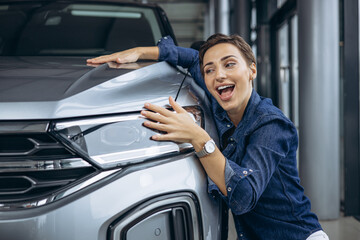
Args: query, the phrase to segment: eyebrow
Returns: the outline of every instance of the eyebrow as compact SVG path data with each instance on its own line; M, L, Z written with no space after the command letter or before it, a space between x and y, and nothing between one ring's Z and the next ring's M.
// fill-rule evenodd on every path
M219 60L223 61L229 58L233 57L238 58L234 55L229 55L225 56ZM214 64L212 63L214 62L210 62L206 63L203 67L204 68L208 65Z

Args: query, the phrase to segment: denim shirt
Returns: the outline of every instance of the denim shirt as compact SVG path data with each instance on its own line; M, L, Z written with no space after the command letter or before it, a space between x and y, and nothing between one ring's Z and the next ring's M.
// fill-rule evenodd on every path
M296 154L298 143L297 131L292 122L277 108L273 105L271 100L260 96L253 90L242 119L236 128L230 120L226 112L210 94L207 89L200 71L198 51L175 46L170 36L159 40L158 46L160 53L159 60L164 60L173 65L179 65L188 69L194 79L206 92L212 104L212 110L220 141L220 148L226 159L225 172L225 180L227 193L225 197L209 177L208 191L210 195L222 197L233 213L238 239L295 240L304 240L315 231L322 230L315 214L311 212L310 200L304 195L304 191L300 184L296 161Z

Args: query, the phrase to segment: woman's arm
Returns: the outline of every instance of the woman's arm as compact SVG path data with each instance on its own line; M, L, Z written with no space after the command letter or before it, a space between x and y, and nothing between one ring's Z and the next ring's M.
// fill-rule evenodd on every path
M152 136L152 139L158 141L165 141L186 142L192 144L196 152L198 152L202 150L206 142L211 139L207 132L195 123L192 118L188 115L187 111L174 101L174 100L171 96L168 101L175 111L175 113L159 106L148 103L146 103L144 107L151 111L142 111L142 115L153 121L145 121L144 124L147 127L166 132L166 134ZM226 196L227 194L225 182L225 158L218 148L216 147L216 151L199 159L200 160L207 174L218 187L221 192Z
M100 64L113 61L119 63L128 63L135 62L140 59L157 60L158 60L159 56L159 48L156 46L152 47L139 47L133 48L123 51L118 52L108 55L106 55L87 60L87 63L94 64Z
M106 55L91 59L86 60L88 64L100 64L113 61L119 63L128 63L135 62L140 59L156 60L168 62L170 65L175 66L179 65L180 66L188 69L196 83L202 88L203 88L207 95L210 96L210 94L207 89L200 71L199 62L198 51L190 48L185 48L176 46L173 41L171 37L167 36L159 40L158 45L153 47L138 47L115 53L110 55Z

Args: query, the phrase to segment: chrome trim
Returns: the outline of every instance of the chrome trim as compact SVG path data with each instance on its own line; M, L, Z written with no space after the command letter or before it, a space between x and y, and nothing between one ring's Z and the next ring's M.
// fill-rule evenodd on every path
M0 201L0 211L7 210L16 210L32 208L40 207L53 202L57 201L66 197L87 187L94 183L106 178L107 177L122 170L123 169L116 169L112 170L106 171L100 173L93 177L77 185L76 185L69 189L57 192L56 194L51 194L51 195L44 198L38 199L31 201L26 201L14 203L5 203L7 202L1 203Z
M84 125L96 125L112 123L126 121L141 119L144 119L144 117L138 113L133 113L131 114L125 114L122 116L113 116L94 118L86 119L71 121L60 121L56 122L54 129L54 130L59 131L73 126Z
M10 160L6 161L0 161L0 173L3 172L13 172L15 173L19 171L32 171L36 170L40 171L49 170L66 169L86 167L90 167L93 166L81 158L70 158L68 159L43 160L43 161L39 160L35 161L36 160L11 161Z
M123 169L119 168L121 169L116 169L103 172L95 176L90 179L86 180L86 181L75 186L74 187L62 192L61 194L58 194L54 197L56 201L57 200L64 197L72 194L100 180L114 173L120 172Z
M179 152L179 148L178 145L172 144L173 145L158 146L154 146L146 148L113 153L112 153L93 156L90 157L102 165L109 164L119 162L123 162L127 160L130 161L136 161L140 159L148 159L157 156L164 156L171 153L175 153Z
M73 10L72 9L71 14L75 16L98 17L104 17L123 18L132 18L137 19L141 18L141 13L124 12L108 11L100 11L82 10Z
M48 129L49 125L49 122L40 121L28 122L10 122L6 121L4 122L0 122L0 134L27 133L46 133Z
M132 222L150 212L162 207L166 207L160 211L153 214L150 216L154 216L158 214L168 210L166 206L173 204L182 203L188 204L191 212L192 225L193 227L193 235L191 239L196 240L200 240L198 215L197 210L196 212L197 207L191 197L183 195L179 195L181 196L176 196L166 199L155 201L151 204L147 206L141 207L146 204L144 204L137 209L129 213L128 217L124 218L119 222L115 224L112 228L110 239L113 240L121 240L121 232Z

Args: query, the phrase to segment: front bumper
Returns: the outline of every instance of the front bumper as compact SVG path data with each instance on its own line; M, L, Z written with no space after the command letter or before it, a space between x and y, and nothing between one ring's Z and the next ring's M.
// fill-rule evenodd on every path
M25 239L68 239L107 240L119 238L110 227L130 216L129 212L142 204L158 197L191 195L195 204L191 206L197 208L194 212L198 219L193 227L198 229L194 239L220 239L221 214L218 202L214 199L210 199L207 190L206 176L198 160L193 153L189 153L171 158L154 161L117 170L109 170L109 175L88 186L78 190L59 200L36 208L0 212L0 238L8 240Z

